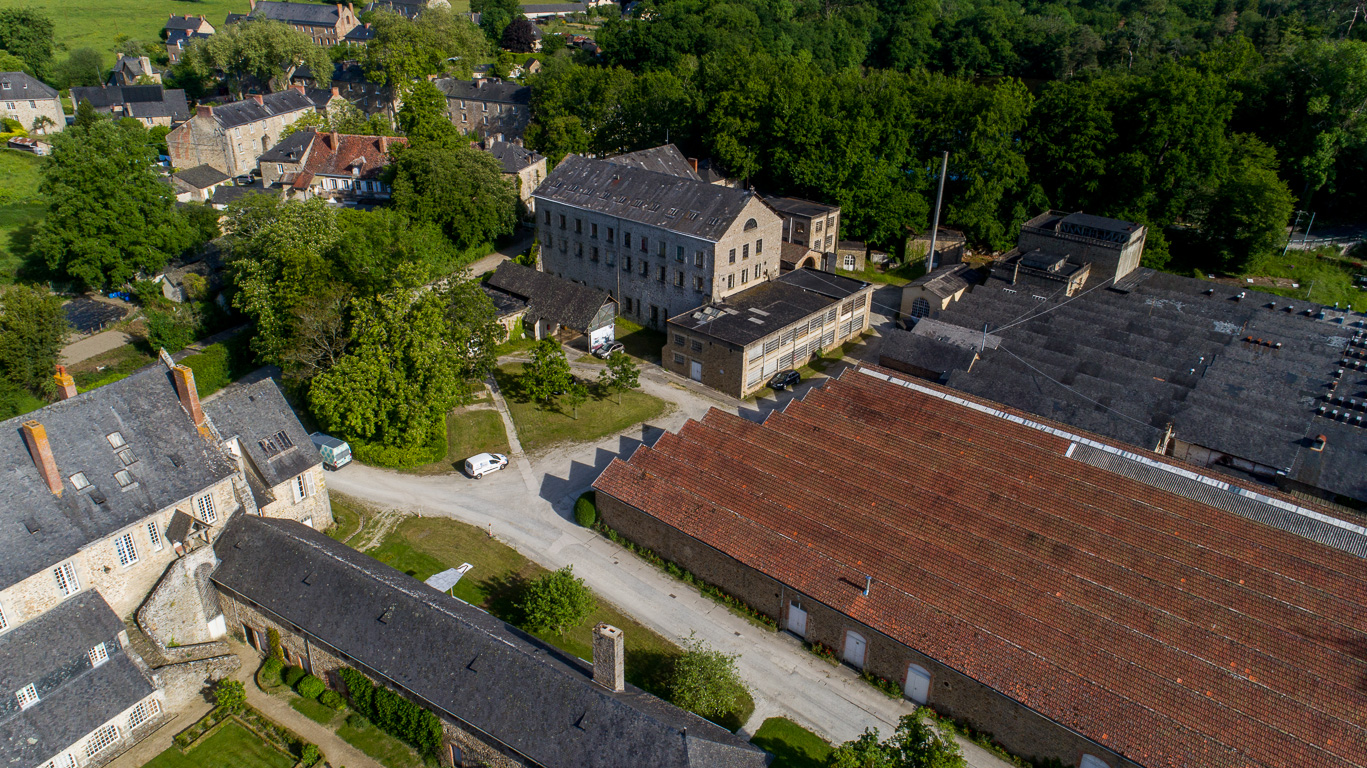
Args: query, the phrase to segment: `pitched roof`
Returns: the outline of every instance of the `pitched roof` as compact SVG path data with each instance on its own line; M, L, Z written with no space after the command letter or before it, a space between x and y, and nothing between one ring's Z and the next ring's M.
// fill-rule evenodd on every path
M375 179L389 162L388 149L397 144L407 144L407 138L327 133L320 133L310 130L291 135L287 142L299 136L308 146L302 171L294 186L306 185L315 176L344 176L362 179Z
M249 195L266 193L274 191L278 192L278 189L266 187L262 179L256 178L249 185L225 184L215 187L213 196L210 201L213 206L226 206Z
M448 99L458 99L524 105L530 103L531 87L503 81L494 78L480 78L473 80L465 80L450 78L443 78L433 81L435 85L446 94Z
M1143 766L1342 768L1363 763L1367 734L1359 714L1367 707L1367 660L1353 650L1367 645L1367 631L1353 619L1367 612L1367 586L1361 557L1278 528L1332 530L1342 544L1363 545L1367 533L1320 510L1306 510L1277 495L1248 491L1152 454L1140 455L1096 437L1036 421L927 383L897 380L875 369L853 369L757 423L716 410L607 467L595 487L983 684L1030 709ZM830 464L828 456L857 453L863 458L857 478Z
M765 204L778 213L809 218L818 217L839 212L839 207L820 203L800 198L788 197L765 196L761 198Z
M173 175L174 179L187 185L191 188L202 190L223 182L231 177L206 163L195 167L180 171Z
M0 590L72 556L89 543L99 540L155 512L182 501L231 476L234 469L215 446L202 436L181 404L167 369L158 362L124 379L0 423L0 455L7 456L0 477L0 495L7 501L0 513ZM21 432L21 424L34 419L44 426L65 491L59 496L52 493L36 468ZM82 472L91 486L78 492L68 478ZM127 470L135 482L121 489L114 473ZM114 449L108 435L118 432L127 448Z
M588 9L587 3L551 3L549 4L525 4L521 5L521 9L524 14L571 13L586 13Z
M202 25L207 23L203 16L195 15L196 16L186 15L183 16L174 14L169 16L168 20L164 26L165 30L185 30L194 31L199 30Z
M527 302L529 315L541 319L545 319L581 332L587 332L601 308L613 300L606 291L577 283L509 261L501 262L486 283L491 287L503 291Z
M795 265L810 254L815 252L807 246L794 243L787 241L783 241L780 245L780 261L786 264Z
M291 88L279 92L248 98L227 104L213 107L212 118L224 129L231 128L266 119L272 116L316 108L316 103L304 93L302 88Z
M568 154L534 192L534 197L714 241L724 235L752 198L753 193L598 159Z
M702 180L692 166L674 144L664 145L606 158L605 161L618 165L626 165L697 181Z
M74 103L87 101L97 110L112 111L114 107L124 107L128 116L144 118L169 117L176 121L188 120L191 114L183 89L165 89L161 84L144 85L92 87L72 87L71 92Z
M901 370L897 364L906 365L933 372L942 376L952 371L967 369L972 363L977 348L957 344L931 336L895 329L882 329L880 333L883 339L879 351L879 364Z
M153 692L153 687L119 644L118 635L125 627L95 589L89 589L79 593L40 616L0 634L0 690L6 691L6 705L0 708L0 761L7 765L37 765L69 747ZM40 701L20 711L13 692L33 683ZM98 667L92 667L87 653L98 643L104 643L108 659Z
M727 731L632 687L619 695L593 683L590 664L568 656L474 608L299 523L238 514L216 542L215 551L222 561L212 581L257 603L321 641L398 684L433 707L476 728L546 768L730 768L763 767L766 755Z
M327 4L296 2L279 2L275 0L258 0L249 15L253 18L261 17L289 23L334 27L339 21L338 4Z
M283 396L274 380L268 378L249 385L230 387L202 405L222 439L236 438L257 471L270 486L276 486L321 463L321 457L295 413Z
M979 274L966 264L956 264L949 266L942 267L913 281L909 285L921 287L940 298L947 298L977 282Z
M831 274L806 268L791 271L773 279L669 319L669 324L739 346L748 345L816 313L833 307L846 298L866 288L868 284Z
M520 146L505 142L491 142L485 150L495 157L500 163L504 173L514 174L544 159L544 156Z
M59 97L58 91L24 72L0 72L0 100L11 99L54 99Z
M346 35L344 39L353 42L364 42L377 38L378 31L369 23L364 23L353 27Z

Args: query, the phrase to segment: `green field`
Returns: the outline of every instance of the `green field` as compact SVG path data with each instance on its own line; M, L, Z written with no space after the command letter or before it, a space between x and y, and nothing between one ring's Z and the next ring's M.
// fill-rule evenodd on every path
M578 419L574 418L574 410L560 398L551 406L529 401L521 392L518 384L522 363L503 365L494 371L494 376L508 403L509 410L524 450L531 451L564 442L590 442L621 431L641 422L657 417L665 410L667 404L663 400L636 390L623 393L621 406L614 395L599 399L591 395L578 409ZM587 382L594 393L592 382Z
M12 237L28 224L36 224L44 215L45 207L38 197L39 171L42 160L31 154L0 147L0 283L11 283L20 265L20 258L13 252Z
M449 414L447 420L447 455L443 460L409 470L416 474L443 474L462 471L465 458L484 452L508 454L509 448L506 431L501 417L496 410L483 409L467 410L459 409Z
M115 59L113 49L120 35L146 42L159 41L161 30L170 15L203 15L216 29L222 26L228 13L246 13L250 9L247 0L105 0L99 3L81 2L77 0L0 0L0 6L21 6L35 8L46 13L55 23L55 37L59 50L55 57L59 61L65 58L67 51L85 47L93 48L103 54L111 67Z
M267 744L254 734L236 722L230 722L185 754L177 748L171 747L146 764L144 768L289 768L295 764L295 759Z

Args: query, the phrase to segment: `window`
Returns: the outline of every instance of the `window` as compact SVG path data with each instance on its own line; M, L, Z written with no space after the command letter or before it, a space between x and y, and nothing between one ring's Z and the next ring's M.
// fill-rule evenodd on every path
M697 352L701 352L703 348L703 344L701 340L693 339L691 342L691 347L692 351Z
M843 261L842 268L847 271L853 271L855 268L855 255L848 253L843 255Z
M614 236L614 229L610 227L607 230L606 240L609 242L613 242Z
M742 260L748 259L750 255L749 244L744 244L742 247Z
M703 266L704 256L703 251L696 251L694 258L694 266L700 268Z
M65 597L73 594L80 590L80 585L72 562L65 562L53 570L58 589Z
M623 246L627 248L631 247L631 233L627 232L623 232Z
M685 362L685 356L681 353L674 353L673 357L675 365L683 365Z
M756 255L762 253L763 242L761 237L761 239L757 239L755 251Z
M90 649L88 653L88 657L91 663L92 667L97 667L108 661L108 655L105 643L101 642Z
M591 261L595 262L599 261L599 250L596 246L591 248L591 256L590 254Z
M295 477L292 484L295 504L314 494L315 490L312 475L305 473Z
M694 286L694 290L698 292L704 292L704 282L703 277L699 276L695 276Z
M823 223L821 220L816 220L814 227L814 232L818 233L822 231Z
M107 439L112 449L117 449L125 446L126 442L120 432L116 431L107 435Z
M149 539L154 550L160 551L164 546L162 538L156 521L152 521L147 524L147 530Z
M685 345L686 341L685 336L678 334L674 334L673 341L674 345L681 347Z
M117 452L118 457L124 466L130 466L137 461L137 460L132 451L128 449Z
M583 257L583 246L582 242L577 242L575 252L576 257L581 258Z
M3 606L0 606L0 632L8 628L7 620L4 613Z
M26 709L40 701L34 684L29 684L15 693L21 710Z
M685 247L681 245L676 247L676 262L683 262L685 255Z
M727 289L730 290L734 288L735 275L730 273L727 277Z
M88 739L85 749L86 757L92 757L111 746L118 741L119 735L117 726L112 724L97 731Z
M649 264L647 260L642 260L640 264L640 274L643 276L649 276Z
M567 222L565 214L559 214L559 228L563 230L567 228Z
M120 470L113 474L121 489L122 488L126 488L134 483L134 480L131 474L126 470Z
M681 271L676 271L675 280L675 287L682 287L684 283L685 274Z
M748 219L744 226L744 230L747 231L751 230L757 227L757 221L753 218Z
M640 251L647 254L649 250L648 245L648 238L644 236L640 238Z
M575 230L576 234L582 234L582 219L576 217L576 225Z
M199 518L206 523L215 523L217 519L215 506L212 494L204 494L196 499L195 505Z
M69 478L74 488L79 491L91 486L83 472L78 472Z
M728 263L734 264L736 260L736 249L732 248L729 252Z
M138 704L129 715L129 728L133 729L146 722L160 713L160 703L155 699L148 699Z
M58 756L43 766L43 768L76 768L76 761L73 755L67 753Z
M832 236L827 236L825 240L824 251L826 252L830 252L832 248L833 240Z
M551 213L549 209L544 212L544 224L551 224Z
M598 239L598 227L597 223L591 223L590 228L590 237L594 239Z
M628 255L623 257L623 271L631 272L632 268L631 263L631 256Z
M748 268L742 270L741 275L740 281L742 285L746 284L748 281Z
M116 552L121 566L129 566L137 562L138 557L131 532L126 532L115 538Z

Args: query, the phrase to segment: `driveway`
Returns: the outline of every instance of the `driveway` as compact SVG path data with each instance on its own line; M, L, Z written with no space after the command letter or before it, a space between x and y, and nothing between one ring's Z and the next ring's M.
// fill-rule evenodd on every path
M785 715L837 743L854 738L870 727L889 735L900 716L914 711L908 702L886 698L845 667L833 667L805 651L795 637L762 630L597 534L573 523L572 504L614 457L628 458L635 450L716 406L757 419L795 395L785 392L782 399L743 404L650 366L642 368L642 389L674 404L662 417L597 443L555 447L527 457L514 448L515 471L497 473L478 482L459 475L416 477L354 464L328 476L331 488L381 507L410 510L420 515L447 517L488 529L493 535L550 570L569 565L596 591L653 630L677 642L692 633L724 652L739 654L738 668L755 697L757 711L742 733L752 733L767 716ZM974 768L1007 768L1007 764L971 743L964 742L964 752ZM814 384L805 381L797 396ZM505 414L500 397L495 400Z

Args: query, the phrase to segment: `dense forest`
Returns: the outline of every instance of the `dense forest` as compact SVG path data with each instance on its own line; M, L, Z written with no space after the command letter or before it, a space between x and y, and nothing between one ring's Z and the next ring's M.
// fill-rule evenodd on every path
M941 151L950 151L945 223L964 230L979 248L1009 248L1019 222L1044 208L1082 209L1150 224L1148 263L1162 267L1175 252L1183 265L1234 272L1283 243L1285 227L1296 208L1316 210L1322 218L1352 218L1367 209L1367 13L1362 2L1223 0L1082 0L1049 4L1008 0L850 2L802 0L646 0L626 18L608 20L596 33L603 55L553 58L532 84L534 121L527 142L556 159L569 152L610 154L671 141L692 156L712 157L727 174L763 190L837 202L846 210L846 233L895 248L909 228L926 228Z

